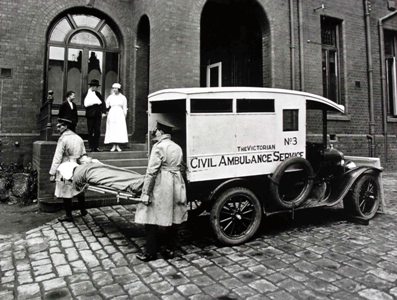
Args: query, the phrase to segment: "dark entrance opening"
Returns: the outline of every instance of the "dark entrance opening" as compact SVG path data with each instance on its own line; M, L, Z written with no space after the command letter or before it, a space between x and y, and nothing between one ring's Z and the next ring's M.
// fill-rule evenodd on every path
M261 6L255 0L210 0L204 7L201 19L201 73L200 82L201 86L270 86L270 37L268 21Z

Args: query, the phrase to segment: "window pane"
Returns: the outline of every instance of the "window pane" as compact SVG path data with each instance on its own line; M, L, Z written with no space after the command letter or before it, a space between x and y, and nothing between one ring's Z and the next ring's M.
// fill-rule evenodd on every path
M237 112L243 113L254 112L274 112L274 99L237 99Z
M105 54L105 81L104 79L105 97L107 97L110 93L112 84L116 82L118 82L118 53L113 53L109 52Z
M51 34L50 39L52 41L56 41L63 42L68 32L72 29L68 21L64 18L56 25Z
M81 49L68 49L67 75L67 90L73 90L76 94L76 98L75 103L78 104L81 102L81 83L82 75L81 77L82 63L82 53L83 53Z
M298 115L299 117L298 112L300 112L296 109L289 109L287 110L283 110L283 131L298 131Z
M151 102L151 109L152 113L171 113L169 114L178 113L185 113L186 111L185 103L185 99L181 100L175 100L169 99L171 100L163 101L157 101Z
M338 99L337 94L338 90L338 86L337 59L337 55L336 51L329 51L329 90L328 95L329 99L333 100L333 101L337 102Z
M337 45L336 40L336 36L337 26L334 20L330 18L324 17L323 17L321 21L321 43L325 45L330 45L335 46Z
M75 22L78 27L85 26L93 28L95 28L98 24L100 20L99 18L93 16L83 15L74 15L73 18Z
M88 82L89 82L94 79L98 79L101 84L102 80L102 74L103 56L103 52L99 51L89 51L88 68Z
M217 67L212 67L214 68L210 68L210 87L216 87L220 86L219 83L219 68Z
M194 113L231 113L232 111L232 99L191 99L191 112Z
M51 46L49 49L48 77L48 89L53 90L54 94L54 103L58 104L62 103L63 93L63 83L64 63L64 59L65 49L60 47L55 47Z
M389 31L385 31L384 34L384 43L385 55L386 57L390 57L395 55L394 42L395 38L395 34Z
M99 40L95 35L91 33L86 31L82 31L74 35L71 40L70 43L75 44L80 44L96 46L101 46L101 44Z
M324 97L328 97L328 83L327 66L327 50L322 49L322 71L323 89L323 95Z
M396 94L397 85L396 82L396 59L394 58L390 58L386 59L387 90L388 102L388 111L392 116L396 116L397 114L397 108L396 101L397 103Z
M102 28L101 33L104 35L106 43L106 47L111 48L118 48L118 42L117 38L115 34L110 27L107 24Z

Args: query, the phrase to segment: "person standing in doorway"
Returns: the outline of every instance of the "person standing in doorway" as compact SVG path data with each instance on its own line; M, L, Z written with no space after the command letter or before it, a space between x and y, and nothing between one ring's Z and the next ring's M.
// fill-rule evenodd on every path
M168 259L173 257L176 240L176 225L183 223L187 220L187 211L186 188L182 173L183 154L181 147L171 140L171 132L173 126L164 122L158 122L154 132L157 142L153 145L143 186L141 199L143 203L138 204L136 209L135 222L141 224L145 224L145 240L146 238L145 250L137 255L137 259L144 261L150 261L156 259L159 250L164 258ZM159 230L163 230L163 234L159 234Z
M88 140L90 151L96 152L100 151L99 148L100 130L102 117L106 116L106 106L103 98L98 89L100 85L98 80L94 79L90 81L89 86L87 93L84 97L84 105L86 109L86 113L88 132Z
M72 124L71 124L69 129L73 131L74 132L76 132L76 128L78 121L78 115L77 106L74 102L75 98L75 92L73 91L68 91L66 94L66 100L60 105L58 117L62 119L66 119L71 120Z
M112 90L111 94L107 97L106 102L106 108L109 109L107 117L105 138L104 143L107 144L114 144L110 151L122 151L119 144L128 143L128 136L126 123L127 107L127 100L125 96L120 92L122 86L118 83L114 83L112 86Z
M85 201L84 192L80 192L73 188L72 182L63 180L57 170L60 164L66 162L76 162L78 158L85 154L86 154L84 143L81 137L68 128L73 125L71 120L58 118L57 129L60 134L49 173L50 175L50 182L56 182L55 195L58 199L62 199L66 215L65 217L59 218L59 221L73 222L72 209L72 197L77 196L79 206L82 216L86 216L87 212L85 208Z

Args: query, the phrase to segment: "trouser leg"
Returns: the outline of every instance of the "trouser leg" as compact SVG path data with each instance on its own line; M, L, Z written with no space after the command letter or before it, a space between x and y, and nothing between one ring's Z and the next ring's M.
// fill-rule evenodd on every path
M85 194L83 193L81 193L77 195L78 203L79 208L81 212L81 215L84 216L87 214L87 211L85 207Z
M64 207L66 214L67 217L72 217L72 199L70 198L63 198Z
M93 126L93 145L94 149L98 149L99 145L100 134L101 120L101 114L97 116L96 116L94 120L95 120Z
M158 226L156 225L146 224L145 227L145 241L146 239L145 249L146 253L150 255L156 255L158 251L158 239L157 235L158 231Z
M88 140L89 148L92 150L94 150L93 138L94 130L94 123L95 119L90 117L91 118L87 118L87 124L88 136Z
M171 225L173 226L164 227L161 235L162 239L162 244L164 248L169 250L174 251L177 247L177 230L176 225Z

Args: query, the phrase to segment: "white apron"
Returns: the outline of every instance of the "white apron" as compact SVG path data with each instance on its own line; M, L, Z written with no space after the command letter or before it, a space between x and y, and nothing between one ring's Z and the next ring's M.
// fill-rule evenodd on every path
M104 144L115 143L128 143L128 136L126 122L127 104L127 100L125 96L121 94L116 95L112 93L106 100L106 107L110 109L107 116L106 129Z

